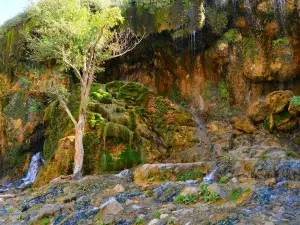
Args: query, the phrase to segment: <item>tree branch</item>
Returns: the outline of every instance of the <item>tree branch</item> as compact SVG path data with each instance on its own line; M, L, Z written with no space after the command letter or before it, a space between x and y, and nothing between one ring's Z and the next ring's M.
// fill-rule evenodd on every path
M69 109L67 105L61 96L57 96L61 105L67 113L70 118L74 124L76 127L78 123L77 122Z
M63 56L63 61L73 69L74 69L76 76L80 81L80 83L84 83L83 82L81 74L77 68L77 67L72 64L64 57Z
M114 55L113 55L109 57L105 58L105 60L108 60L120 57L131 51L142 41L145 36L146 32L144 32L143 36L139 39L138 40L138 41L134 43L134 45L130 48L129 48L121 53Z

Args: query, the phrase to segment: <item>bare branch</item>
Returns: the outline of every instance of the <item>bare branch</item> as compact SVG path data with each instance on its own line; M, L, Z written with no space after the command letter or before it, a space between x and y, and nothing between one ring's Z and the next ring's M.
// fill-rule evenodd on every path
M118 45L124 48L124 49L119 50L120 52L121 53L114 54L111 56L104 59L107 60L108 60L123 56L124 55L129 52L133 50L144 38L146 34L146 30L143 35L139 38L135 37L137 39L132 46L125 49L128 45L127 41L132 37L129 37L130 33L131 32L125 33L123 34L126 36L121 38L116 35L118 35L116 32L115 37L115 42L119 44ZM145 28L144 29L145 31Z
M83 82L82 77L80 72L79 71L77 67L67 60L66 53L65 55L65 51L66 50L62 49L62 54L60 53L58 54L62 55L62 58L65 63L72 68L75 72L76 77L77 77L82 85Z
M61 96L57 95L57 97L61 105L67 113L70 118L74 124L75 126L76 127L78 123L77 122L69 109L66 103Z
M63 61L72 68L75 72L76 76L80 81L80 83L83 83L82 76L81 78L81 73L79 71L76 67L77 66L75 66L68 61L65 57L63 57Z

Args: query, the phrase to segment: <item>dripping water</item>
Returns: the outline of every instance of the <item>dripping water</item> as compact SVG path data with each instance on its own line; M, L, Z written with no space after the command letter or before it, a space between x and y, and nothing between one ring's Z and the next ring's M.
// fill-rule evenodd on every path
M31 159L30 162L27 172L24 178L21 179L8 184L9 185L3 185L0 189L0 193L15 188L22 188L30 184L34 183L36 177L40 167L45 163L45 161L43 157L41 152L37 152L39 153L34 154Z
M284 29L285 25L284 27L285 21L285 14L286 0L273 0L273 5L275 14L277 14L276 17L277 19L281 24Z

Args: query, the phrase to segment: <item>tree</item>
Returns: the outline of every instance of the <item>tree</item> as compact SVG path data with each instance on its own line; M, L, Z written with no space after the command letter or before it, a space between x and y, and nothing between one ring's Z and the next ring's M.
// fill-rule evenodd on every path
M93 82L96 70L101 71L103 62L112 58L118 57L132 50L143 39L135 36L128 30L122 32L120 27L125 20L122 16L120 7L109 0L44 0L32 4L29 10L30 18L33 18L35 22L35 28L28 36L28 40L31 58L36 61L43 61L56 60L56 63L61 63L73 70L80 84L80 91L81 89L79 112L78 118L74 117L68 107L64 94L64 89L57 85L47 88L56 95L60 103L74 124L75 128L75 149L73 177L78 180L82 175L83 160L84 154L83 139L90 88ZM54 76L53 80L57 80Z

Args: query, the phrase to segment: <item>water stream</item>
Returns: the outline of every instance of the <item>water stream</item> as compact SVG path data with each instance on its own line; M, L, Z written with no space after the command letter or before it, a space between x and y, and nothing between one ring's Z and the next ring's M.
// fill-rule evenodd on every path
M45 162L41 152L37 152L39 153L35 153L32 157L26 174L25 177L19 180L13 182L6 185L0 186L0 193L14 188L22 188L34 182L40 167L45 163L43 162Z

